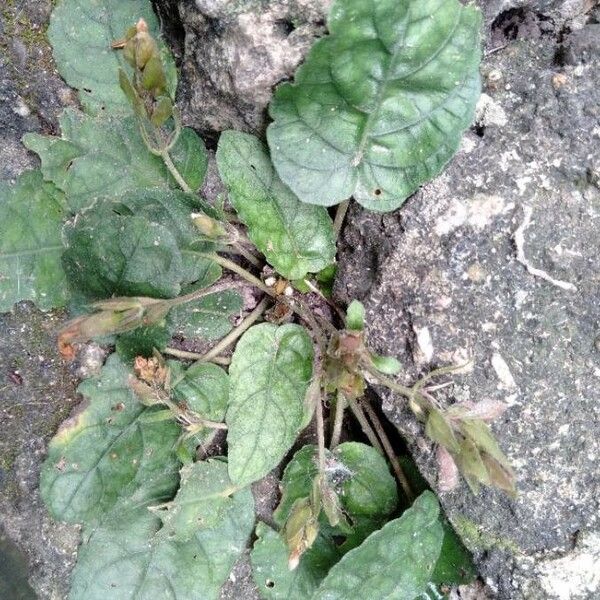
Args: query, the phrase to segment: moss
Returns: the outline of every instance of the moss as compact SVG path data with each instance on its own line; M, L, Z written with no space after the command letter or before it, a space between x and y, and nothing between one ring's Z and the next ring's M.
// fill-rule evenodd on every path
M523 552L513 540L487 532L477 523L463 516L457 516L452 522L456 532L464 542L466 546L475 551L489 550L494 549L510 552L512 554L519 554Z

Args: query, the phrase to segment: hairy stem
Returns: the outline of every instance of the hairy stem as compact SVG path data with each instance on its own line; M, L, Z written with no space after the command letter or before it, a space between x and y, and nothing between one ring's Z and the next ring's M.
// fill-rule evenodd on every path
M198 356L198 362L205 362L212 361L232 344L248 329L257 321L264 312L269 302L267 298L263 298L257 306L245 317L243 321L206 353Z
M346 401L342 393L338 393L335 402L335 412L332 432L330 444L330 449L335 448L339 443L341 435L344 413L346 406Z
M227 290L241 287L241 282L232 280L226 281L219 281L209 287L196 290L188 294L164 301L170 308L176 306L197 300L207 296Z
M316 404L315 408L316 416L318 450L318 459L319 473L322 475L325 471L325 436L323 412L323 408L321 394L317 394L315 400Z
M371 444L380 454L384 455L385 453L377 436L372 428L359 404L353 398L347 398L351 410Z
M370 420L380 441L397 478L408 500L412 500L414 496L407 478L401 467L400 463L380 420L368 401L362 405Z
M336 239L338 238L342 228L344 221L345 217L349 207L350 199L347 199L338 205L335 216L333 226L334 232Z
M191 194L195 193L193 191L186 182L183 178L174 164L169 153L170 152L166 149L161 151L160 155L165 165L177 183L181 188L185 192Z
M212 260L223 267L235 273L271 297L276 297L277 295L273 289L267 286L259 279L251 273L233 261L230 260L215 253L196 253L200 256Z

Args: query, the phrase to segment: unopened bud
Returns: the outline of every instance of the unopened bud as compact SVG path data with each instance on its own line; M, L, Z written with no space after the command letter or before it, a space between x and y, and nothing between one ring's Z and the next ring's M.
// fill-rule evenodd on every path
M223 237L225 237L226 233L225 229L222 224L218 220L214 219L203 213L191 213L192 220L197 229L205 236L210 239L217 239Z
M288 566L290 570L294 570L298 565L301 557L313 544L318 534L319 528L317 517L310 502L309 498L299 498L293 505L289 516L283 529L282 533L289 551Z

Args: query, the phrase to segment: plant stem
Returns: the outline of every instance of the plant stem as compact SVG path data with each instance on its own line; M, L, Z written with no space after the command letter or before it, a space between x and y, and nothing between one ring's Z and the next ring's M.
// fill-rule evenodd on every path
M316 404L315 408L316 416L318 451L318 459L319 473L322 474L325 472L325 437L323 413L323 408L321 398L321 394L317 394L315 400Z
M200 252L196 255L212 260L223 267L235 273L271 297L277 297L276 292L271 288L267 286L259 279L253 275L248 271L236 263L215 253L202 253Z
M369 423L362 409L355 400L351 398L347 398L350 408L371 444L380 454L384 455L385 453L382 446L373 429Z
M262 268L263 264L258 258L244 247L241 243L237 242L232 242L232 249L236 251L255 267Z
M241 282L232 280L226 281L219 281L209 287L196 290L188 294L164 301L170 308L200 299L206 296L210 295L231 289L241 287Z
M338 445L340 440L343 420L344 412L346 407L346 403L344 395L338 392L335 403L335 413L332 433L330 445L330 449L334 448Z
M160 155L165 165L171 174L183 191L190 194L194 193L178 171L172 160L168 150L166 149L162 151L161 150Z
M232 344L248 329L257 321L264 312L269 302L267 298L263 298L257 306L245 317L243 321L206 353L203 355L197 355L198 362L206 362L211 361L225 350Z
M363 361L361 364L365 371L372 375L381 384L387 387L391 390L401 394L407 398L412 399L415 395L415 390L398 383L378 371L373 365Z
M363 403L364 409L368 416L379 438L390 463L407 499L410 501L414 498L409 482L392 447L391 443L386 433L380 420L368 401Z
M347 199L338 205L334 219L333 228L336 239L338 238L342 228L347 211L349 207L350 199Z

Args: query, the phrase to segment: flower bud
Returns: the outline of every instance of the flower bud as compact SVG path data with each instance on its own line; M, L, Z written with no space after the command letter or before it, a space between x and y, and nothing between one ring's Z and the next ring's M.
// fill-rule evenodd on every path
M226 236L226 231L222 224L218 220L214 219L203 213L191 213L192 220L197 229L205 236L210 239L218 239Z

